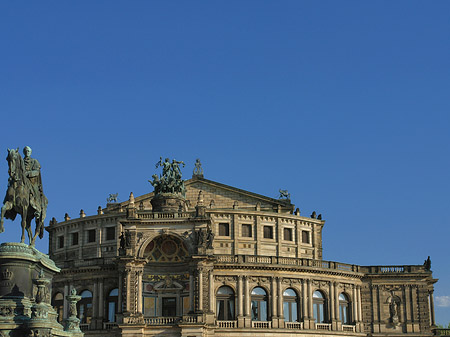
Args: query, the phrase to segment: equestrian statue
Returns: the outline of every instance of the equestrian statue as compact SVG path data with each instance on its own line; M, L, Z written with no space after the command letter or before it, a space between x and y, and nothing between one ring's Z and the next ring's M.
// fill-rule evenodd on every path
M25 242L25 229L29 237L30 246L34 246L37 236L42 239L44 232L44 222L46 215L48 201L43 192L42 182L39 162L35 159L30 157L32 151L30 147L26 146L23 151L24 157L19 154L19 148L15 149L8 149L7 159L9 168L8 172L9 174L7 191L1 208L0 229L0 233L4 232L4 218L14 220L19 213L21 216L21 224L22 230L21 243ZM31 227L31 222L34 217L36 225L34 236Z

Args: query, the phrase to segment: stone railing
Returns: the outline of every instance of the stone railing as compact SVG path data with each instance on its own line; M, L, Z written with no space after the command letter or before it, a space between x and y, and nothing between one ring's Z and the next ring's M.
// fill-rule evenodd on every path
M90 324L86 323L82 324L79 324L80 330L84 332L85 331L91 330L90 329Z
M117 327L119 325L115 322L104 322L103 325L103 329L106 330L111 330Z
M410 273L426 272L426 271L423 265L384 266L361 266L331 261L309 259L305 258L280 257L272 256L242 255L216 255L217 262L227 264L246 264L274 265L283 266L299 266L333 270L337 271L358 272L370 274L387 274Z
M87 259L64 261L64 268L87 267L91 266L106 265L113 265L114 263L114 258L94 258L92 259Z
M220 328L236 328L237 326L237 321L233 320L231 321L222 321L218 320L220 321L216 321L216 326Z
M301 322L285 322L285 328L288 329L303 329L303 323Z
M369 274L392 274L415 273L420 273L427 272L427 271L423 265L402 265L398 266L361 266L360 268L362 273L363 272Z
M437 329L433 329L433 331L434 335L439 336L450 336L450 329L442 328L435 328Z
M347 332L355 332L355 326L353 325L342 325L342 331Z
M358 272L360 267L356 265L347 264L329 261L308 259L304 258L294 258L286 257L266 256L244 255L216 255L217 261L219 263L225 263L240 264L247 263L251 264L272 265L298 266L313 267L317 268L339 270L343 271Z
M269 321L252 321L252 328L256 328L265 329L271 328L271 322Z
M195 212L186 212L168 213L154 212L144 211L145 212L139 211L138 210L137 215L139 219L165 219L186 218L191 218L195 216Z
M331 331L331 324L327 323L315 323L315 328L318 330L324 330Z
M173 325L178 323L182 320L181 319L180 317L152 317L148 318L144 318L144 320L145 324L152 325Z

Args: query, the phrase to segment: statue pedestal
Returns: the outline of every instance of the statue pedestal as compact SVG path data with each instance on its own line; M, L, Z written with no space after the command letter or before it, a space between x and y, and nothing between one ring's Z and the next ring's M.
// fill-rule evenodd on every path
M64 330L63 326L57 322L57 314L51 305L51 281L54 275L60 270L48 256L40 252L36 248L20 243L2 243L0 247L0 335L15 337L30 336L46 337L51 336L66 336L81 337L84 333L78 332L72 333Z
M180 212L184 211L185 205L185 199L182 195L174 193L160 193L155 195L151 201L152 207L153 212Z

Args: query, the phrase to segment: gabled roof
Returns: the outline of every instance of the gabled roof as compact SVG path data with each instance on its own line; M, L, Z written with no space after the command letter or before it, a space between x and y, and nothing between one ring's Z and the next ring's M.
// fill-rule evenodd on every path
M228 209L236 207L243 208L253 208L258 204L263 209L275 209L279 207L286 211L290 211L294 209L294 205L289 200L283 199L276 199L217 182L200 177L194 177L184 182L186 189L186 199L190 208L196 206L199 191L202 191L204 204L207 208ZM135 203L137 207L142 203L145 209L151 208L150 201L153 197L155 193L151 192L140 196L135 197ZM130 201L127 200L117 204L109 204L108 208L126 207Z

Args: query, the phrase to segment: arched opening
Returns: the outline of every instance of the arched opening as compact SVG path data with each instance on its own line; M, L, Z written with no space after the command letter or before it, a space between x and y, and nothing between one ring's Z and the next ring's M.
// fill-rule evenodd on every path
M251 303L252 321L268 321L268 298L266 290L261 287L255 287L251 293Z
M147 258L151 262L183 262L189 254L186 246L184 242L177 237L170 235L163 235L157 237L150 242L146 247L143 253L143 257Z
M117 312L118 306L117 308L118 298L118 289L116 288L110 291L107 297L107 318L109 322L113 322L117 321L115 316Z
M217 312L216 312L218 320L235 320L235 294L232 288L228 286L223 286L218 289L216 297L217 301Z
M313 308L314 318L317 324L318 323L322 323L326 322L326 300L322 292L318 290L313 293Z
M283 293L283 308L284 320L287 322L298 322L299 320L299 298L294 289L288 288Z
M58 316L57 315L57 320L60 324L63 320L64 300L63 294L61 293L56 293L53 298L52 301L52 305L56 311Z
M88 324L91 322L92 316L92 294L89 290L85 290L80 293L81 299L77 304L78 308L78 312L81 325L82 324Z
M347 295L343 293L342 292L339 296L339 311L340 317L342 324L350 324L351 320L350 319L349 300Z

